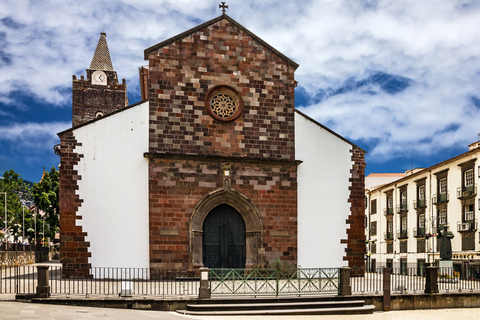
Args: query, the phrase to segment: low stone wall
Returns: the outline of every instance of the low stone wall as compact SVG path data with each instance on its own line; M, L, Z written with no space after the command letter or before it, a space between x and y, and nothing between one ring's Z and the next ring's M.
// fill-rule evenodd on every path
M53 252L45 251L0 251L0 266L8 266L6 267L26 265L36 263L43 262L51 260L54 254Z
M392 294L390 298L390 310L405 310L428 309L459 308L480 308L480 293L476 292L475 293L465 292L449 292L451 293L431 294ZM383 296L380 295L376 296L370 296L367 295L363 296L356 296L365 300L366 304L375 305L375 311L381 311L383 308Z

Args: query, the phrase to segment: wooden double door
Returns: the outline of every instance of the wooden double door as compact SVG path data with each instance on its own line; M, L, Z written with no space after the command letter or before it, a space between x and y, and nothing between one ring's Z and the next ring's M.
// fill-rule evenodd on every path
M245 224L241 215L235 209L228 205L222 204L213 209L207 216L204 221L203 228L203 263L205 267L212 268L244 268L246 260L246 249Z

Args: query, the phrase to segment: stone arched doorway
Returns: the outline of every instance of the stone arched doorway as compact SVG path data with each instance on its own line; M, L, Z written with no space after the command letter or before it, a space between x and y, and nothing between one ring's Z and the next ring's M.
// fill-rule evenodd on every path
M202 246L203 252L203 266L210 268L230 268L239 269L245 267L246 257L246 235L245 224L240 214L232 207L226 204L221 204L213 209L206 217L203 224Z
M262 256L264 251L263 242L263 223L258 212L250 199L234 189L218 189L207 194L196 205L190 218L189 227L190 252L189 265L193 268L203 267L203 226L205 219L210 212L217 207L224 204L229 206L236 210L243 220L245 224L245 267L248 268L259 264L262 260Z

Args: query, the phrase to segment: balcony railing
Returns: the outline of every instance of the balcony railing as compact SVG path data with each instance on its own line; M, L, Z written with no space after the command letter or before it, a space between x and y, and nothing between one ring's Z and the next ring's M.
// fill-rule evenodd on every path
M394 232L385 232L384 235L384 239L387 240L393 240L394 238Z
M422 228L415 228L413 229L414 235L414 237L419 238L419 237L423 237L425 234L425 229L424 227Z
M457 224L457 231L459 232L463 232L474 231L478 229L478 224L477 220L472 220L468 221L458 221Z
M413 203L415 209L422 208L426 207L426 203L425 199L421 199L417 200L414 200Z
M384 208L384 215L393 215L394 213L394 212L393 208Z
M467 186L465 186L457 188L457 197L458 199L462 199L474 196L477 194L477 190L476 183L475 185Z
M396 206L396 209L397 213L408 211L408 204L400 204Z
M408 230L399 230L401 231L397 231L397 238L400 239L407 239L408 237Z
M433 204L435 204L447 202L449 201L449 194L447 193L442 193L440 194L434 194L432 198Z

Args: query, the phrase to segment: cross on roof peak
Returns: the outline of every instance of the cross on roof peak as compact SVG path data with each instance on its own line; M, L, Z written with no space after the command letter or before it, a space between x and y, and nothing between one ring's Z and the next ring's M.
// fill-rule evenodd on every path
M221 2L221 4L219 4L219 8L223 9L222 10L222 13L225 13L226 11L227 8L228 10L228 5L225 5L225 2Z

